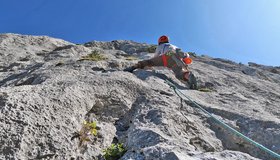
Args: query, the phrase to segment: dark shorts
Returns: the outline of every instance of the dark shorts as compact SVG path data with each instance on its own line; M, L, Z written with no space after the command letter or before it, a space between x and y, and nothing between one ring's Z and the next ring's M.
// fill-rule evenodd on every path
M178 66L174 60L169 56L168 57L167 61L167 65L166 67L170 68L175 74L176 78L180 79L185 81L184 75L189 72L189 71L188 67L184 66ZM164 66L163 59L162 61L162 56L158 56L160 57L155 57L147 60L139 61L138 64L138 68L150 67L155 66Z

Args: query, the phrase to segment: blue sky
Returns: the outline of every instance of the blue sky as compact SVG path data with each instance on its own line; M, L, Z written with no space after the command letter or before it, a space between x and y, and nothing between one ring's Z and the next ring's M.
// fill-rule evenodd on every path
M120 39L133 40L139 42L143 42L156 44L159 36L164 34L169 36L173 44L181 48L185 51L190 51L211 56L217 58L224 58L243 63L252 62L268 65L280 66L280 0L78 0L0 0L0 33L15 33L37 35L46 35L67 40L76 43L83 43L94 40L108 41Z

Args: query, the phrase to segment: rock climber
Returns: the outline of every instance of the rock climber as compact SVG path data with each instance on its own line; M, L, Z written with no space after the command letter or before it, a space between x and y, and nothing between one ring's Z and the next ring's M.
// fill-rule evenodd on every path
M188 83L190 89L197 89L197 84L196 79L192 72L189 71L188 65L192 63L192 59L190 58L189 54L181 51L181 49L169 43L169 38L164 35L159 37L158 41L158 45L156 49L154 57L150 59L141 61L134 65L125 69L124 70L124 71L133 72L134 70L139 68L142 69L145 67L160 66L164 66L170 68L175 74L176 78L183 81Z

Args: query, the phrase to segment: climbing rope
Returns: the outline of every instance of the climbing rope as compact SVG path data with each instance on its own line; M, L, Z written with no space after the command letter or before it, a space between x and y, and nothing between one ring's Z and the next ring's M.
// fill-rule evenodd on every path
M274 157L280 160L280 155L277 153L267 148L261 144L253 140L239 132L222 121L220 120L212 114L203 108L203 107L186 95L180 90L175 86L175 84L167 80L165 80L165 83L167 83L181 99L181 106L182 104L182 100L187 100L189 101L201 110L212 118L213 118L213 120L221 125L225 128L232 132L236 135L240 137L246 141L257 147L262 150L268 153Z

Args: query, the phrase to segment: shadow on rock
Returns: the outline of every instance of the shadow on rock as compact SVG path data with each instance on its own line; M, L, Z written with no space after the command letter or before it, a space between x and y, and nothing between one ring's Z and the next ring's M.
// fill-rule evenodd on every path
M179 84L164 74L153 71L143 70L139 70L134 72L137 77L142 80L146 80L147 78L152 77L152 76L157 77L165 81L167 80L173 83L177 88L182 90L187 89L188 89L188 87L179 85Z

